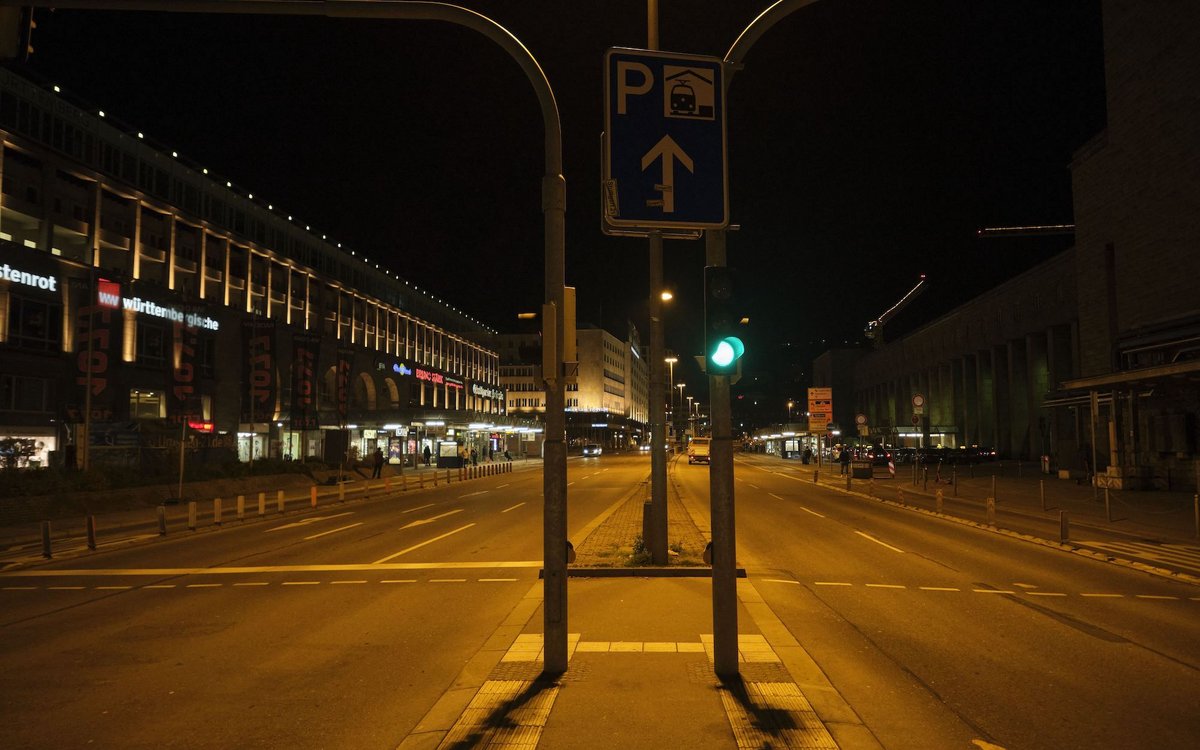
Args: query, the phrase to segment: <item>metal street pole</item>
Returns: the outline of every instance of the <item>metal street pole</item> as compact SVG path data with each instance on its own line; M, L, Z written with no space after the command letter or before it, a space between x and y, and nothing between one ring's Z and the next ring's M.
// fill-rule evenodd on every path
M649 385L651 449L651 515L649 528L652 538L643 540L651 553L653 565L663 566L667 563L667 534L668 522L666 488L665 430L663 380L664 339L662 318L663 256L663 238L661 232L654 231L649 234L649 257L650 297L649 301L650 349L650 381ZM647 0L648 49L658 50L658 0Z
M537 96L544 128L544 173L541 186L544 221L545 283L546 305L553 305L555 320L555 372L546 374L546 426L544 456L544 672L551 675L567 671L566 503L565 384L562 376L565 282L565 179L563 175L561 124L554 93L537 60L513 34L490 18L469 9L443 3L394 1L356 2L309 0L247 0L241 3L224 0L181 0L169 4L156 0L24 0L19 4L32 7L79 8L90 10L117 10L319 16L363 19L430 20L447 22L475 30L502 48L521 68Z

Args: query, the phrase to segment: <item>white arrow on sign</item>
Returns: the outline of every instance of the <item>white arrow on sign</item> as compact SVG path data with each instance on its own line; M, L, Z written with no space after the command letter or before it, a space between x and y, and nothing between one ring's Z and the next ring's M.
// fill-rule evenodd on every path
M694 172L694 165L692 160L669 135L665 135L653 148L642 157L641 165L643 171L661 157L662 161L662 182L655 187L663 194L662 200L647 201L647 206L662 206L663 213L674 213L674 163L676 159L690 172Z

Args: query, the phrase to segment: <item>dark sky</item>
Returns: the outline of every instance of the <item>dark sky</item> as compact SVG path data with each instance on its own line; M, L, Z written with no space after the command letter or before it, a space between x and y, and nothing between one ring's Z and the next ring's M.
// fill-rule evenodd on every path
M979 226L1072 222L1069 163L1073 152L1104 126L1100 0L823 0L777 25L751 51L728 92L731 216L742 229L730 235L728 264L739 269L753 354L778 351L780 343L852 339L927 272L929 288L895 323L892 335L928 320L1067 246L1069 239L978 240ZM541 189L543 132L536 98L515 63L482 35L442 23L78 11L39 11L31 68L120 123L295 216L299 222L383 264L501 331L513 329L516 312L537 309L544 297ZM554 89L563 123L567 188L567 282L579 288L579 317L622 335L626 318L644 324L648 289L646 240L607 238L598 229L603 52L610 46L645 47L646 19L642 0L462 2L505 25L537 57ZM722 56L768 0L661 1L661 49ZM666 278L679 297L668 313L667 345L685 355L699 353L703 242L667 242Z

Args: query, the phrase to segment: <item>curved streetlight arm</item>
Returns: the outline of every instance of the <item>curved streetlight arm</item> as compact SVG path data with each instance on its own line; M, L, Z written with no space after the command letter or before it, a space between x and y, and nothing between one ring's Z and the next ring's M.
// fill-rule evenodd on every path
M792 13L818 1L816 0L779 0L759 14L742 32L726 54L724 60L727 67L725 81L727 89L735 71L741 68L743 59L758 39L778 22Z

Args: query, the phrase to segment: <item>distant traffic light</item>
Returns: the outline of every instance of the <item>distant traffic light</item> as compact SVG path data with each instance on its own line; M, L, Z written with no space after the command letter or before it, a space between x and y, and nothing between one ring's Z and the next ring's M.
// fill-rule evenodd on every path
M738 361L746 350L736 327L742 316L736 311L735 273L725 266L707 266L705 270L704 282L705 316L705 348L706 370L709 375L732 375L738 371Z

